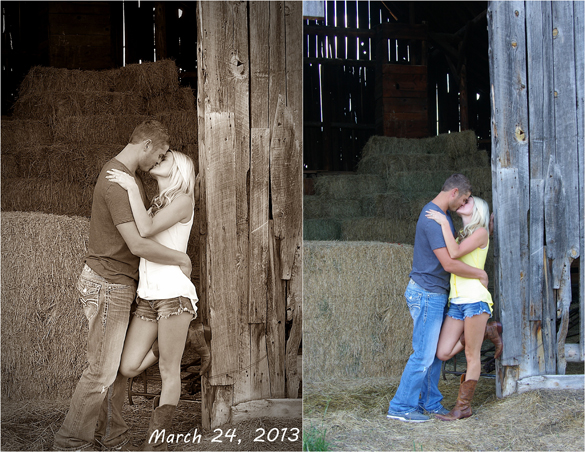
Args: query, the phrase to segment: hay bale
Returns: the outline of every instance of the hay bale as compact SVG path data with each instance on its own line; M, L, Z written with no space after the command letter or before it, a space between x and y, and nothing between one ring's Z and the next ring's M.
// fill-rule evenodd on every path
M91 143L110 144L127 144L135 127L146 119L157 119L169 129L171 148L196 143L198 139L197 128L197 116L196 111L180 111L178 112L167 112L153 116L139 115L99 115L77 116L58 118L54 121L54 130L55 142L62 143L70 143L87 144Z
M78 184L68 182L52 181L48 179L34 178L3 178L1 182L1 207L2 211L46 212L51 214L90 217L93 194L93 187L82 187Z
M303 196L303 212L304 218L327 218L331 217L336 218L345 218L358 217L362 215L361 204L360 200L340 199L329 199L323 196L315 195Z
M43 95L49 92L65 93L68 92L99 91L101 92L114 91L114 85L113 80L116 75L116 70L96 71L70 70L63 68L59 68L35 66L28 72L20 86L19 91L19 96L38 95Z
M170 135L171 147L173 149L185 145L198 143L198 120L196 110L191 110L189 111L165 112L155 115L154 118L159 121L167 127Z
M145 113L145 101L143 97L135 93L103 92L85 91L81 92L48 92L40 94L33 94L22 96L14 103L14 118L41 119L74 116L99 115L140 115Z
M146 107L145 114L154 115L164 112L173 111L191 111L196 110L196 103L193 91L189 86L184 88L180 88L176 91L172 93L154 96L146 100Z
M373 155L394 154L436 154L443 155L452 159L457 159L469 154L473 154L477 149L477 139L474 131L469 130L462 132L441 134L437 136L433 137L417 139L415 138L403 138L376 136L372 136L365 145L362 154L362 158Z
M86 251L90 223L86 218L56 216L37 213L3 212L1 225L2 251L2 397L19 400L32 399L51 399L70 396L86 364L85 354L87 326L75 289L75 284L82 267L82 259Z
M412 321L403 297L412 263L412 246L365 242L304 242L303 273L304 277L303 294L303 379L305 383L341 378L387 377L400 375L411 352Z
M386 191L386 184L384 178L378 175L362 174L353 175L340 174L336 175L319 176L315 180L315 194L334 199L359 199L364 195L369 194L382 193Z
M143 121L149 118L148 116L136 115L126 115L122 116L114 115L90 115L86 116L76 116L57 118L54 122L54 132L55 142L60 143L74 143L87 144L91 143L110 144L127 144L135 127Z
M361 159L358 165L358 173L365 173L378 174L386 176L399 172L427 170L449 170L453 168L453 163L451 159L439 154L423 154L414 156L413 154L383 154L379 155L370 155Z
M401 193L395 192L382 193L384 194L367 195L362 198L362 212L365 217L373 217L417 221L422 208L438 194L434 192L428 193L416 193L416 196L408 197Z
M3 120L1 122L1 137L2 149L6 146L19 146L46 145L53 143L53 135L48 120Z
M140 64L132 64L116 70L113 80L113 91L124 92L133 92L147 98L162 94L175 92L179 87L179 79L177 66L173 60L168 59L155 62L147 62Z
M305 219L303 222L303 240L340 240L341 236L341 221L334 219Z
M17 177L26 178L44 178L57 182L65 182L78 184L83 187L89 187L93 188L103 165L121 151L124 146L115 144L106 145L94 144L83 145L74 143L75 144L59 144L48 146L27 146L19 148L9 147L2 147L2 158L8 157L14 160L15 164L2 169L2 177L13 178Z
M414 240L416 229L416 220L402 220L383 218L373 218L364 218L344 220L341 224L341 240L352 241L374 241L407 244L414 244Z
M179 87L178 70L174 61L168 59L155 62L148 62L140 64L131 64L119 69L97 71L75 70L37 66L32 68L21 83L19 91L21 96L36 94L42 95L48 92L55 92L59 93L92 91L107 92L131 92L146 98L162 94L175 92Z

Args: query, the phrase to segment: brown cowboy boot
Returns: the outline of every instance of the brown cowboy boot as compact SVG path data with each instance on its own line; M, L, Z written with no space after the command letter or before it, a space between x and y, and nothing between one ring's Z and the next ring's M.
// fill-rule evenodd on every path
M200 375L204 374L208 371L211 361L211 354L207 343L211 338L211 331L208 326L204 327L202 323L197 323L190 326L188 334L187 342L201 357Z
M142 445L140 450L147 451L167 451L167 445L166 438L173 433L171 430L172 418L177 405L166 405L159 406L160 399L158 396L153 399L153 412L150 421L146 439Z
M471 380L465 381L465 373L461 377L461 382L458 397L455 406L448 414L444 415L437 414L435 417L443 421L451 421L469 417L472 415L471 406L471 401L473 397L477 382L477 380Z
M484 335L484 340L489 339L494 344L495 348L495 352L494 359L498 359L501 354L503 349L503 344L501 336L502 326L500 322L494 321L486 324L486 329ZM462 333L459 340L465 348L465 342L464 333Z

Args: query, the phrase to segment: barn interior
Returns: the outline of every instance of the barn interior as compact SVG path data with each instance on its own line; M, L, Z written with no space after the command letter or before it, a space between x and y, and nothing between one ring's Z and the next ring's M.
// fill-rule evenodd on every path
M86 251L93 188L102 165L123 148L136 124L152 116L170 129L171 147L187 154L198 164L197 75L197 2L117 2L2 2L2 10L2 258L3 262L2 379L3 450L45 450L51 447L54 432L59 429L73 391L86 364L85 353L87 326L76 303L75 282L80 270L79 259ZM199 357L187 346L182 362L183 390L177 420L187 431L201 424L202 398ZM160 390L160 378L156 364L130 383L125 411L135 422L135 443L145 434L153 398ZM192 279L200 295L199 319L208 323L200 285L200 235L194 226L187 250L193 264ZM294 319L286 318L290 291L283 291L278 334L290 338ZM35 408L36 421L48 427L38 436L19 407L25 401ZM156 183L147 176L143 178L149 199L155 193ZM13 312L22 300L30 304L26 316ZM254 438L242 438L242 448L251 449ZM40 279L25 274L38 267ZM247 12L247 2L233 3ZM295 370L300 369L300 356L295 355ZM255 425L244 429L253 436ZM260 361L263 366L269 358L265 353ZM264 388L270 380L262 373ZM282 447L299 448L292 442ZM288 282L276 279L283 288Z
M328 290L332 299L340 296L338 291L322 287L312 290L312 273L328 268L333 276L350 259L355 277L342 282L345 294L353 293L350 288L361 281L382 284L377 295L386 300L392 291L377 279L377 260L360 248L377 241L395 267L406 268L411 262L396 262L400 255L390 245L413 246L416 223L422 207L440 191L443 181L453 172L461 172L470 178L474 194L486 200L492 210L490 71L488 48L487 2L326 1L322 17L306 18L304 49L304 235L307 254L305 272L305 304L309 319L308 302L315 302L322 310L321 300ZM579 289L579 258L571 266L573 300L567 342L578 343L580 339ZM494 292L494 250L491 246L485 267L490 279L490 291ZM347 365L359 373L353 359L364 350L363 344L347 355ZM318 357L313 368L310 362L305 372L315 371L315 378L323 372ZM583 363L569 363L575 373L583 373ZM400 288L406 283L390 270L390 276ZM493 370L489 349L485 357L486 371ZM331 347L337 344L336 335L324 332L322 339L331 338ZM388 364L397 354L393 349L386 357ZM363 301L356 293L355 305L357 311ZM392 329L400 326L381 323L378 327ZM366 337L368 329L354 333ZM460 220L454 215L455 227L459 228ZM394 302L402 302L399 293ZM379 368L381 374L392 372ZM401 365L394 369L400 374Z

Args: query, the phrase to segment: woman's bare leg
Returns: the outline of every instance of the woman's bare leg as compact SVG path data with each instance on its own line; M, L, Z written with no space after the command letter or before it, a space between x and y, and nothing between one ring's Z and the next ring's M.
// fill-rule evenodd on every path
M486 325L489 318L489 313L483 313L475 316L465 318L464 322L465 352L467 363L466 380L478 380L481 372L481 348L483 341Z
M162 382L162 387L159 406L166 405L177 405L181 394L181 387L180 366L190 323L193 317L191 313L185 312L179 315L172 315L165 319L160 319L158 324L159 328L158 333L159 355L159 366Z
M464 322L460 320L457 320L451 317L447 316L444 321L442 327L437 348L437 352L436 356L442 361L446 361L465 348L461 344L459 340L464 328Z
M157 323L144 320L136 316L133 316L126 337L120 365L120 373L129 378L136 376L155 363L157 359L152 352L151 347L157 336L158 332L158 327Z

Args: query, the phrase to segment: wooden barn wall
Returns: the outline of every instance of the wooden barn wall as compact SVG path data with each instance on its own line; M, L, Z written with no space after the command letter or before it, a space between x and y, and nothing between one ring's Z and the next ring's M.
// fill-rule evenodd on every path
M250 400L297 398L301 376L297 368L297 357L301 340L302 244L302 159L301 142L302 112L301 63L301 2L199 2L198 7L198 98L201 199L202 296L207 299L208 318L213 334L211 345L213 359L208 377L203 377L203 425L208 428L230 421L231 407Z
M450 64L442 52L437 52L429 60L428 41L423 24L398 24L382 1L326 1L326 17L322 20L305 20L303 44L304 72L304 169L308 171L355 171L363 146L372 135L405 136L433 136L439 133L460 131L460 101L457 68ZM482 149L489 149L489 123L490 109L487 74L467 73L469 128L477 132ZM426 76L427 95L413 99L412 92L403 96L386 96L386 104L382 101L384 86L396 85L396 80L380 80L384 63L408 66L422 65L428 68ZM469 58L473 58L473 52L488 52L486 47L468 50ZM437 124L437 105L440 114ZM385 121L390 125L384 128ZM424 115L427 122L421 120Z
M567 361L583 361L583 268L580 264L579 300L572 300L571 267L580 256L583 249L584 210L583 189L583 2L489 2L488 19L490 39L490 73L493 116L492 123L492 166L494 195L493 199L495 218L496 301L503 326L504 349L498 371L497 395L504 396L515 392L517 381L535 375L564 375ZM581 307L580 345L566 345L570 305Z

